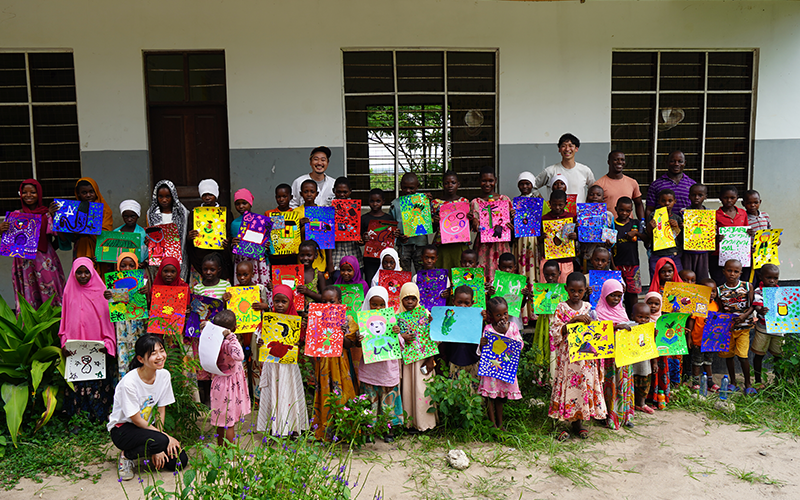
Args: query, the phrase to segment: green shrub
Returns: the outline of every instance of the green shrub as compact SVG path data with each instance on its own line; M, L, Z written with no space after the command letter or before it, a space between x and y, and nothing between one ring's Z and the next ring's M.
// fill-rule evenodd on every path
M391 429L390 418L384 411L378 415L374 414L370 400L363 394L343 403L338 403L339 394L334 392L329 394L326 405L330 410L330 421L327 428L332 434L336 442L340 441L351 447L361 447L372 437L380 437Z
M774 370L777 377L782 380L788 383L796 383L800 382L796 375L800 372L800 341L794 334L784 335L783 357L779 358L773 358Z
M190 355L189 348L182 340L182 335L165 337L166 342L167 358L165 368L170 372L175 402L169 406L165 415L164 430L181 442L195 442L200 434L198 421L202 413L206 410L205 406L194 400L196 388L196 379L188 377L190 373L196 372L200 367L198 360Z
M458 373L457 377L451 379L445 369L443 374L434 376L428 383L425 395L431 398L432 409L438 410L440 422L445 428L463 428L469 430L485 426L483 403L483 398L473 390L478 385L478 380L463 370Z

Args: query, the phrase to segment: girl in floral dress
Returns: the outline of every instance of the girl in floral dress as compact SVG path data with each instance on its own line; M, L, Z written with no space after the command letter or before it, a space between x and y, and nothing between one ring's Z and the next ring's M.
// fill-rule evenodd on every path
M209 420L211 424L217 426L218 445L222 445L225 440L233 444L235 437L235 424L244 416L250 413L250 405L249 392L242 362L244 358L244 351L235 334L236 326L235 314L229 310L222 310L211 319L212 323L225 329L225 337L222 343L217 361L217 366L223 373L222 375L214 374L211 381L210 400L210 410Z
M634 411L634 392L632 370L632 365L617 367L612 359L598 360L605 365L605 378L604 382L605 398L608 414L607 426L617 431L622 424L631 428ZM621 300L625 289L617 279L609 279L602 286L601 295L596 308L596 316L599 321L612 321L616 330L621 324L630 323ZM628 325L622 328L629 329Z
M603 378L600 373L598 360L570 362L567 325L571 323L590 323L591 304L582 300L586 290L586 281L583 273L573 272L566 278L567 301L559 304L550 324L550 336L551 348L556 354L556 362L555 377L553 381L549 416L560 421L571 423L572 430L582 439L588 439L588 430L584 429L582 422L593 418L606 419L607 413L603 390ZM563 429L556 438L562 442L569 437L569 432Z
M511 210L511 201L509 197L495 192L497 178L493 167L483 167L480 172L481 195L477 198L473 199L470 206L470 217L472 228L477 234L472 248L478 253L478 260L485 269L485 279L490 283L493 279L493 275L498 266L499 257L504 253L511 253L511 246L509 242L481 243L479 216L481 208L481 202L502 201L508 202L509 214Z

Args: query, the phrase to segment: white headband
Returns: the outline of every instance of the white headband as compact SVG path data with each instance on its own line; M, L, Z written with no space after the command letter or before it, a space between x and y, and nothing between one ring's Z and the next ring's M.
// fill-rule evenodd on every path
M211 194L218 198L219 196L219 187L216 181L212 179L206 179L201 181L200 182L198 187L200 197L207 193Z
M131 211L137 214L137 216L141 216L141 207L139 203L134 200L125 200L120 203L120 213L124 213L126 211Z

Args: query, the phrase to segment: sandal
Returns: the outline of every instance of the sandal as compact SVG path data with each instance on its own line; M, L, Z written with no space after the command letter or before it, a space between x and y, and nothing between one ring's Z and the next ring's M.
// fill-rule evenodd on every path
M557 439L558 442L563 442L570 438L570 434L567 430L562 430L558 435L556 439Z
M635 411L639 411L643 412L647 414L653 414L656 412L651 407L645 404L645 405L640 407L636 406L634 407Z
M744 394L747 395L755 395L759 392L757 390L752 387L748 387L747 389L746 387Z
M739 388L737 386L733 385L729 385L728 388L728 393L731 394L739 391Z
M578 434L579 438L583 440L585 440L589 438L589 431L585 429L581 429Z
M711 392L715 393L719 392L720 388L717 384L714 384L708 387L708 391Z
M699 384L695 384L691 386L691 390L694 392L696 392L700 390L700 388Z

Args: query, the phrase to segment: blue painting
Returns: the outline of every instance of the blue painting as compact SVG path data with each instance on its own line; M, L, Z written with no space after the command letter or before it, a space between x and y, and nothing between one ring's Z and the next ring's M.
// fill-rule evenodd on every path
M431 313L432 317L430 331L432 340L463 343L479 344L482 332L483 320L480 309L463 307L443 306L432 307Z
M446 306L447 300L441 297L441 293L447 289L448 281L448 271L444 269L433 269L431 270L420 270L417 274L417 282L420 292L420 303L428 310L435 306Z
M514 219L513 218L515 237L538 237L541 233L541 222L544 199L535 197L516 197L513 199Z
M730 349L731 337L731 333L733 322L737 315L730 313L724 313L709 311L706 319L702 335L701 352L728 352Z
M55 199L59 207L53 218L54 228L55 232L60 232L77 234L100 235L102 231L103 215L103 204L94 202L81 202L74 200Z
M335 229L334 225L335 215L335 209L332 207L304 207L305 217L310 220L305 226L305 238L308 240L315 240L321 249L333 249L335 246Z
M599 301L603 284L610 279L615 279L625 286L623 279L622 281L621 271L601 271L589 270L589 284L592 288L592 292L590 298L590 302L592 309L596 309L598 301Z
M498 334L488 332L484 335L488 341L481 351L478 372L478 376L482 376L491 377L512 384L516 382L516 377L519 361L522 346L520 342Z
M606 213L607 211L605 203L577 203L577 214L578 238L580 242L586 242L603 243L603 227L606 227Z

